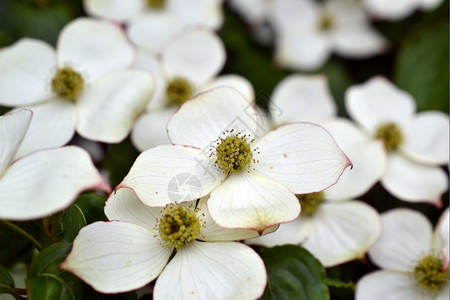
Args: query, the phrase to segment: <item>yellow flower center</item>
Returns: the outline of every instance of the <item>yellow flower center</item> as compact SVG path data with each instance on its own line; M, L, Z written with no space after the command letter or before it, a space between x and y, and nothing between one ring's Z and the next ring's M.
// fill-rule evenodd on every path
M216 143L217 144L216 151L216 157L215 164L226 174L230 174L235 173L244 169L251 165L253 157L253 153L251 149L250 145L246 138L246 135L242 136L240 134L228 136L224 138L220 138Z
M165 7L166 1L164 0L146 0L147 6L151 9L161 9Z
M300 203L301 207L302 213L309 215L313 215L317 210L319 206L324 200L324 193L322 192L316 192L318 193L314 193L297 195L296 196Z
M398 149L399 147L403 142L403 136L401 131L397 125L394 123L388 122L382 124L376 129L375 133L375 137L376 139L380 139L384 141L384 146L387 151L394 151Z
M186 80L182 78L177 77L170 80L166 88L166 100L169 106L179 106L185 102L192 97L194 91L192 85Z
M164 214L159 223L159 232L161 239L165 242L167 246L177 248L186 245L195 240L200 232L200 220L196 215L194 209L182 207L178 205L176 206L169 206L165 208Z
M443 271L443 263L442 259L436 256L432 255L427 255L419 261L417 265L414 270L414 278L418 283L420 287L429 292L434 293L438 292L441 288L448 284L449 280L449 269L447 268Z
M324 12L321 17L320 21L319 22L319 27L321 31L326 31L330 30L333 26L333 21L332 17L329 13L325 12Z
M52 80L51 85L52 91L61 97L70 101L74 101L78 98L82 91L84 86L84 82L83 78L80 74L69 67L58 69L53 79Z

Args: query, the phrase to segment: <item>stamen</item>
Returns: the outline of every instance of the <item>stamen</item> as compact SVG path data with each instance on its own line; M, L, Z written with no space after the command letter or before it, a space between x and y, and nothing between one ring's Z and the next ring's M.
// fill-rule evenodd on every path
M146 0L147 4L147 6L151 9L159 10L160 9L164 8L165 4L166 4L166 0Z
M222 170L224 174L230 174L235 173L248 168L252 163L257 161L253 159L253 152L250 146L250 144L253 140L249 142L247 140L247 135L241 135L240 133L232 134L234 129L230 131L231 135L219 138L215 143L217 147L215 149L215 164ZM225 134L229 132L227 131L226 130Z
M170 80L166 88L166 100L169 106L179 106L185 102L193 96L194 91L192 85L187 80L182 78L177 77Z
M333 26L333 21L332 17L328 12L324 12L321 17L319 25L319 29L322 31L326 31L330 30Z
M162 240L165 241L167 246L177 248L188 244L196 239L200 232L200 221L196 214L194 209L182 207L182 206L177 205L175 206L167 206L159 224L159 233Z
M299 201L301 206L302 214L313 215L317 210L320 205L324 200L324 193L322 192L318 192L316 193L304 194L296 195L296 196Z
M61 97L71 101L75 101L78 98L82 91L84 86L84 82L83 78L80 74L69 67L64 67L66 68L58 69L51 83L51 87L53 92L57 94Z
M402 133L400 129L396 124L391 122L381 124L376 130L375 133L375 138L383 140L384 142L385 149L388 151L394 151L398 149L403 142L403 137Z
M449 281L449 270L447 267L444 271L442 259L434 255L427 255L419 261L417 265L414 270L414 278L418 283L420 287L429 292L434 293L438 292L441 288L447 285Z

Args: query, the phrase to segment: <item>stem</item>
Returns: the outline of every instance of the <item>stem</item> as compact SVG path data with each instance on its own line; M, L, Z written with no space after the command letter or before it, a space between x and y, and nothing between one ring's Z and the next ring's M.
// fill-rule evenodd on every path
M6 220L0 220L3 223L7 226L15 231L20 235L26 239L35 246L35 247L38 251L42 251L44 248L35 238L18 226L11 222Z

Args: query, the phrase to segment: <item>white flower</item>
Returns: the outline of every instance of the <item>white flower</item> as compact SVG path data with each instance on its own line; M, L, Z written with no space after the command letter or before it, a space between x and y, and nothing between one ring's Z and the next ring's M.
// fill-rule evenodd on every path
M355 259L363 257L365 253L378 237L381 230L380 222L377 212L367 204L353 200L368 191L380 178L385 168L385 155L380 141L373 141L357 128L348 120L336 117L336 107L328 89L326 77L319 76L291 75L282 81L275 89L273 93L270 108L275 126L288 122L303 121L317 121L327 129L352 162L354 169L344 171L338 182L334 185L320 193L297 196L301 204L302 212L297 219L289 223L281 224L277 231L267 235L246 241L249 244L255 244L270 247L289 243L302 245L321 261L324 266L329 267Z
M444 1L440 0L401 0L397 1L381 0L363 0L362 3L365 9L371 14L377 18L382 19L393 21L398 21L407 17L411 15L417 9L419 9L427 11L435 9L435 8Z
M60 34L56 51L44 42L31 39L23 39L12 46L2 49L0 53L0 67L3 71L0 75L0 104L8 106L26 106L35 112L29 131L18 153L45 148L61 146L68 142L76 131L86 139L112 143L119 142L127 136L138 114L145 108L153 92L153 83L149 74L139 70L124 69L133 64L134 52L120 28L110 23L85 19L77 19L66 26Z
M364 276L357 284L356 291L356 300L363 300L379 299L392 300L402 299L421 300L444 300L449 299L449 273L448 264L444 264L448 259L448 252L441 252L442 247L448 247L448 235L441 239L440 233L447 224L442 220L447 219L449 212L446 208L436 231L433 236L432 226L426 217L419 213L409 209L395 209L382 215L382 224L383 230L380 238L369 251L369 255L372 261L383 269Z
M416 106L414 100L409 94L399 89L382 77L375 77L363 84L350 87L346 94L346 107L349 114L362 128L369 137L383 141L388 155L387 168L381 180L382 185L392 194L401 200L413 202L425 201L441 206L441 196L448 188L448 177L439 165L448 163L449 155L449 116L439 111L426 111L415 114Z
M0 116L0 218L19 221L30 220L44 217L57 212L69 206L83 190L98 188L110 193L111 188L107 182L99 173L94 166L88 154L80 148L71 146L55 149L44 150L25 155L19 155L17 151L26 133L33 113L29 110L20 110Z
M245 79L237 75L224 75L217 77L226 60L225 48L220 38L212 31L200 28L196 28L184 31L171 41L158 56L142 50L138 52L137 60L135 66L151 73L155 79L155 93L147 108L146 113L139 117L132 131L131 140L138 150L143 151L155 146L169 142L166 129L168 121L182 103L201 92L220 85L227 85L235 87L244 94L249 101L253 100L254 94L252 85Z
M132 21L137 18L147 15L158 19L160 15L171 15L175 18L180 20L184 25L199 25L206 26L212 29L219 29L222 25L223 21L222 4L222 0L193 0L189 1L179 0L129 0L125 1L121 0L83 0L83 4L87 14L94 16L113 20L121 22Z
M97 222L83 228L75 240L73 249L60 267L77 275L99 292L108 293L116 293L138 289L158 277L153 292L153 299L255 299L261 296L265 288L267 277L263 261L252 249L240 243L228 241L243 239L255 233L247 230L227 230L216 225L209 216L204 199L199 201L197 209L194 202L162 208L151 208L143 204L130 189L118 189L108 200L105 207L105 213L111 222ZM169 260L175 249L175 255Z
M307 70L314 70L320 68L326 61L333 51L342 56L350 58L363 59L380 53L385 49L387 44L385 40L376 30L372 28L359 2L351 0L326 0L323 5L311 0L278 0L272 8L270 17L274 25L277 38L275 42L275 60L284 67L292 69Z
M219 87L198 95L189 101L184 103L168 124L168 133L172 143L178 145L165 145L147 150L139 156L128 174L119 186L131 188L144 203L151 206L165 206L170 199L168 195L169 181L181 173L191 174L197 178L201 189L200 195L175 200L179 202L192 200L204 195L211 194L208 200L208 209L213 219L221 226L231 228L249 228L263 233L268 227L294 219L300 213L300 206L294 194L317 192L326 188L335 183L341 174L351 163L339 148L326 130L319 126L307 123L297 123L284 126L268 133L257 141L254 140L257 124L254 108L237 90L229 87Z

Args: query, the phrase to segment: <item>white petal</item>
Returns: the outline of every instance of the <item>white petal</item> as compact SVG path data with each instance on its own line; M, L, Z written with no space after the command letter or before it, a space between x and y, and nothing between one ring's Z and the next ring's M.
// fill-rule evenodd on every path
M356 201L347 201L339 203L323 203L311 218L311 230L309 236L302 245L304 247L320 260L324 267L331 267L355 259L363 258L365 253L373 244L379 236L381 232L381 222L378 213L371 207L364 203Z
M149 72L154 80L154 91L153 96L147 106L147 109L153 109L166 107L165 99L166 97L165 93L166 85L167 80L161 66L160 58L156 54L140 49L138 49L134 66L135 68L143 70Z
M178 17L184 21L183 23L191 25L200 25L205 26L211 29L216 30L222 26L223 20L222 4L223 0L192 0L188 3L183 0L172 0L168 2L168 9Z
M202 225L199 239L205 241L234 241L241 240L253 237L259 236L259 233L253 230L239 229L229 229L221 227L212 219L207 209L206 202L208 197L204 197L198 202L196 214L201 221Z
M267 228L277 224L290 221L296 218L300 212L300 206L297 198L286 188L278 183L260 176L243 171L232 175L212 192L207 203L208 209L213 220L220 226L228 228L237 228L252 229L262 233Z
M209 150L209 148L215 146L215 142L226 130L230 131L234 129L237 132L248 135L251 137L255 136L257 126L255 112L253 106L235 89L228 87L220 87L201 93L191 100L182 105L178 111L169 122L167 127L169 136L171 142L177 144L190 145L202 149Z
M335 31L333 36L337 53L345 57L362 59L370 57L380 53L385 50L388 44L386 39L374 29L370 28L368 24L357 24L349 24L346 26Z
M439 293L438 294L436 300L446 300L450 298L450 290L448 285L444 287L443 287Z
M357 300L377 300L381 299L386 300L396 300L400 299L417 300L433 300L433 296L428 296L420 290L411 274L401 272L383 271L376 271L365 276L357 283L355 296Z
M48 99L52 93L50 87L52 76L56 68L56 59L55 50L45 42L27 38L23 38L13 45L0 50L0 86L0 105L15 106L29 104Z
M77 104L79 119L77 125L77 132L82 136L88 139L110 143L116 143L122 141L129 133L134 123L138 116L145 108L152 95L154 83L151 77L145 72L138 70L125 70L118 72L112 73L95 82L91 87L82 94Z
M423 0L419 1L419 6L422 10L429 11L433 10L434 9L440 5L443 1L441 0ZM447 293L448 295L448 290Z
M393 122L400 125L413 117L416 108L414 100L411 95L400 89L383 77L375 77L362 84L351 86L347 91L345 97L347 111L353 119L365 128L368 132L373 133L377 126L384 122Z
M413 159L426 164L433 164L435 165L448 163L449 159L449 115L436 111L426 111L418 114L406 128L405 131L405 145L401 146L404 153Z
M211 82L201 89L206 90L221 86L229 86L234 88L240 92L249 102L252 102L255 98L254 90L251 82L247 79L239 75L233 74L229 74L225 75L222 75L216 78Z
M259 237L246 240L245 243L251 245L258 245L266 247L272 247L280 245L289 244L300 244L309 236L311 228L311 219L306 215L302 215L290 222L280 224L278 229L271 233Z
M160 52L165 44L181 32L185 25L182 21L173 14L164 11L152 12L150 11L140 17L132 20L127 28L127 32L132 42L138 46L157 53Z
M161 208L152 208L147 206L138 199L136 195L131 189L124 188L120 188L111 193L105 205L105 215L112 221L122 221L138 225L152 231L157 231L156 229L159 224L158 220L160 219L162 215Z
M185 31L181 33L171 41L163 51L163 64L168 77L172 78L177 77L183 77L197 87L205 83L219 73L223 66L226 58L224 45L218 36L214 32L199 28L194 30Z
M12 113L10 113L0 116L0 141L1 139L0 148L0 178L4 171L9 165L16 153L18 148L24 137L29 126L32 116L32 111L26 109L22 109Z
M131 139L135 147L141 152L151 148L152 147L163 144L169 144L170 142L167 132L167 124L175 112L176 108L166 108L168 109L151 110L145 113L138 118L132 130L131 135Z
M169 259L173 249L161 246L161 240L154 237L155 233L135 224L123 222L96 222L81 229L68 256L61 266L63 270L70 271L82 279L98 291L104 293L116 293L134 290L143 286L153 280L159 275Z
M277 114L271 115L276 125L281 125L291 122L310 121L316 121L334 117L337 112L337 108L328 86L328 79L323 75L307 75L296 74L288 76L284 79L275 87L270 104L272 111L277 111Z
M352 162L354 168L345 170L337 183L325 191L327 200L334 200L353 199L362 195L372 188L374 184L380 180L386 168L387 158L386 152L381 141L374 140L368 136L347 119L340 118L321 123L330 133Z
M442 214L437 224L433 239L433 247L438 251L440 251L443 257L444 264L444 268L448 268L449 262L449 208L447 208Z
M212 164L208 165L202 165L202 159L204 155L202 150L190 147L177 145L161 145L145 151L138 157L125 178L117 188L124 187L132 189L141 201L150 206L158 206L163 207L167 204L176 202L180 203L196 199L208 194L219 184L223 178L222 174L214 168Z
M74 135L75 130L76 114L73 103L63 100L53 99L53 100L30 106L27 108L33 111L33 116L28 130L14 158L18 158L38 150L62 146L68 143Z
M97 188L110 192L110 186L94 166L87 152L80 148L73 146L49 150L43 150L24 157L14 162L6 171L0 179L0 192L1 206L0 217L11 220L27 220L41 218L57 212L69 206L82 191Z
M228 242L219 242L215 243L209 242L193 242L187 246L179 249L157 280L154 290L154 299L203 299L207 300L222 299L258 299L264 291L267 277L263 261L251 248L240 243Z
M369 251L370 258L376 264L381 267L389 270L407 272L413 271L419 260L431 250L432 234L432 226L426 217L420 213L409 209L395 209L383 214L381 218L382 222L382 233L380 237Z
M276 62L282 66L291 69L309 71L315 70L321 67L329 57L331 52L331 41L328 36L313 32L306 31L302 28L285 28L278 36L278 40L276 41L275 58Z
M393 21L397 21L402 19L413 13L417 6L417 1L405 0L398 0L394 2L387 0L363 0L366 10L376 17L382 19Z
M387 169L381 180L383 187L396 197L402 200L412 202L428 202L440 206L442 194L448 190L448 177L444 171L438 167L432 167L418 164L400 155L394 154L390 154L388 157Z
M63 28L58 40L57 50L59 66L70 66L83 75L85 81L91 82L95 80L109 72L130 66L132 63L135 55L132 47L128 42L122 29L117 25L108 22L84 18L80 18L71 22Z
M347 157L337 145L329 133L322 127L318 125L310 123L292 123L278 128L270 132L255 143L254 147L258 149L254 154L253 158L258 162L251 165L256 173L279 182L287 187L295 194L318 192L336 183L342 173L351 163Z
M140 0L129 0L125 1L121 0L83 0L84 9L88 15L119 21L125 21L133 16L138 14L142 10L144 9L144 1Z

